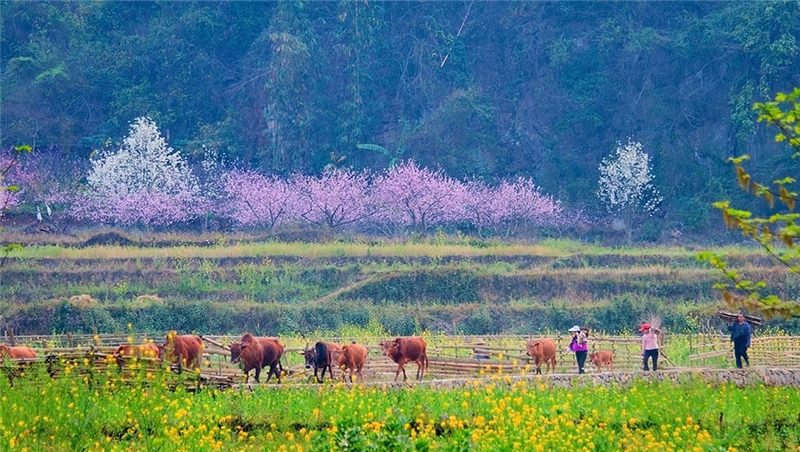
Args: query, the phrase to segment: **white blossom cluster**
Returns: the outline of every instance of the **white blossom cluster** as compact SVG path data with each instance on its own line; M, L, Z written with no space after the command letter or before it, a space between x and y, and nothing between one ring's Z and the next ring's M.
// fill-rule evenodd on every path
M651 173L650 158L648 154L643 151L643 145L639 142L629 140L624 146L619 141L614 156L603 159L599 167L600 175L597 195L611 213L636 210L640 210L647 214L654 213L663 199L657 190L651 183L654 177Z
M154 121L150 118L138 117L131 126L130 132L118 150L105 152L98 158L92 161L92 170L86 179L92 196L113 199L117 199L141 193L176 194L199 194L199 186L196 178L184 157L178 152L167 146Z

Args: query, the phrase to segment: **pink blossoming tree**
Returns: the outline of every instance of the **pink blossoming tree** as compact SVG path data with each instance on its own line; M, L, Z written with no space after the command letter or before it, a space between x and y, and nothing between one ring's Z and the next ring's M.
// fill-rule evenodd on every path
M412 159L386 170L382 175L376 178L373 189L374 203L379 212L376 216L376 223L386 226L397 226L406 227L424 236L431 227L459 220L464 218L464 207L467 190L464 184L449 177L440 170L434 171L427 168L420 168Z
M486 229L507 237L515 234L525 227L536 226L554 225L558 223L563 214L559 203L549 196L543 194L540 188L535 185L531 179L519 178L510 182L504 179L497 187L492 187L480 182L471 182L466 185L468 194L465 201L465 218L473 224L481 237Z
M220 212L241 226L250 227L264 227L269 230L281 225L291 222L296 218L297 194L291 190L287 182L274 176L269 177L250 171L232 170L223 176L224 206L220 208Z
M13 180L15 184L19 186L19 202L30 207L35 207L38 221L57 231L63 231L67 219L66 210L73 201L80 187L80 180L82 176L79 165L76 161L68 158L68 154L62 149L53 147L22 155L17 163L8 173L8 179Z
M369 176L367 172L360 173L349 170L332 167L325 170L319 177L313 176L296 176L290 180L290 187L299 195L299 216L311 224L320 225L331 229L346 225L362 222L371 217L376 211L376 206L372 203Z

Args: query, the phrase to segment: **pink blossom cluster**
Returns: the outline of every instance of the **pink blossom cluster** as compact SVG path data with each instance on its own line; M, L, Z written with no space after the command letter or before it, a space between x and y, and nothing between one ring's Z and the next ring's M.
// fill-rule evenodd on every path
M18 186L20 202L35 205L45 205L52 206L71 202L71 194L81 178L80 170L74 161L68 160L62 151L56 148L52 148L20 154L17 160L7 173L7 180ZM0 168L6 168L2 163L2 156L0 156ZM14 151L8 150L3 152L4 155Z
M123 225L165 226L187 222L197 218L203 214L201 207L204 200L191 191L167 193L159 191L141 191L128 194L122 194L112 197L100 198L89 196L82 196L76 197L72 205L71 213L73 217L101 223Z
M553 225L560 222L562 213L559 203L552 198L543 194L540 188L534 185L531 179L519 178L512 181L503 180L498 186L494 187L478 182L470 182L466 184L468 193L465 203L465 217L477 229L480 236L484 229L488 229L499 235L512 235L518 227L524 224L536 226Z
M227 196L219 213L244 227L273 227L285 224L308 224L334 228L346 225L377 229L391 235L415 232L423 235L436 227L471 224L480 232L490 230L497 234L512 234L520 224L539 226L559 223L562 212L559 203L536 187L530 179L521 178L494 186L475 181L465 183L451 178L441 171L422 168L411 160L377 174L335 168L326 170L321 176L296 175L285 180L264 176L254 172L232 171L225 175L224 190Z
M297 209L299 195L291 189L288 182L273 176L266 176L250 171L233 170L222 176L223 184L224 200L218 208L218 212L221 216L231 218L240 225L245 226L263 227L270 229L288 222L292 221Z
M369 173L365 171L361 173L335 168L325 170L321 176L296 176L291 179L291 185L298 199L299 216L309 223L330 228L365 221L375 213L375 208L371 201Z

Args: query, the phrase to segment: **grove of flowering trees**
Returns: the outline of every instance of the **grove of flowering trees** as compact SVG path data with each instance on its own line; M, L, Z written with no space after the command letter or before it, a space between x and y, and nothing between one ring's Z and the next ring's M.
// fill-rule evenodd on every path
M557 201L541 192L530 180L522 178L492 186L476 181L465 183L449 178L441 172L419 167L414 161L406 161L379 174L334 168L327 169L319 176L297 175L284 179L273 176L266 176L250 171L231 170L224 175L224 200L218 208L218 213L241 227L267 230L284 225L309 225L333 229L348 227L379 232L388 236L399 236L415 233L425 236L432 228L453 226L472 227L481 235L488 231L493 235L514 236L522 226L547 226L561 224L562 211Z
M268 231L287 226L359 231L390 236L425 235L438 228L448 229L465 228L476 231L478 235L514 236L525 228L561 224L563 215L559 202L546 195L529 179L504 180L493 186L477 180L465 182L448 177L443 171L420 167L414 160L403 161L378 173L329 166L319 175L294 174L284 178L217 164L207 158L195 171L181 154L169 147L153 121L147 118L137 118L131 126L130 133L117 149L100 152L82 176L79 166L56 165L45 157L34 157L22 162L8 178L24 187L19 193L6 191L1 201L7 206L23 201L36 208L41 222L42 208L51 216L51 206L57 206L59 214L86 224L110 224L127 227L161 228L186 226L214 216L235 228Z

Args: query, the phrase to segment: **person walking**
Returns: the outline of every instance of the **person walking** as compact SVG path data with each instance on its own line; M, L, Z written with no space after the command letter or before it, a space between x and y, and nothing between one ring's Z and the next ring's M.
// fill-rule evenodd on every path
M731 334L731 340L734 345L734 351L737 368L742 368L742 357L749 368L749 357L747 351L751 343L752 330L749 323L745 321L745 317L742 313L738 313L737 320L731 323L728 328Z
M657 372L657 363L659 354L658 337L658 330L651 331L651 325L645 323L640 326L639 331L643 333L641 340L642 344L641 348L643 361L643 371L649 371L648 360L652 357L652 370Z
M588 335L577 325L569 329L572 334L572 339L568 350L575 352L576 360L578 367L578 374L584 374L584 366L588 352Z

